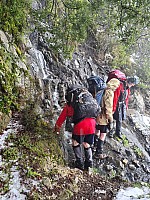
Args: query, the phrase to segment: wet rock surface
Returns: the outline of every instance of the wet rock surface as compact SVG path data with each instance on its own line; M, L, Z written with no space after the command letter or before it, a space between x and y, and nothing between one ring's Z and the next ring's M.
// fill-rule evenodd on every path
M9 130L15 134L15 130L17 129L18 138L21 133L16 123L19 119L13 118L11 121L11 126L9 125L1 135L0 144L0 160L1 163L0 168L0 196L3 200L8 199L20 200L27 199L36 199L35 193L38 193L40 199L85 199L89 200L100 199L113 199L120 187L126 187L126 181L132 183L139 181L150 183L150 122L149 117L145 113L149 114L149 91L142 97L140 92L135 90L131 92L130 107L135 109L129 110L127 121L124 122L122 132L124 136L122 140L116 137L112 138L107 137L105 142L104 151L108 154L108 158L104 160L94 160L94 167L95 173L91 176L79 170L73 168L72 161L73 156L72 152L71 143L66 142L64 150L67 163L69 168L64 167L59 169L62 173L58 173L51 177L45 175L30 179L25 176L24 163L19 164L18 160L10 162L5 162L2 157L2 153L4 156L4 149L12 145L7 139L9 138ZM40 89L39 103L37 106L37 111L39 115L43 115L43 119L48 114L47 120L52 113L55 115L52 120L48 121L53 126L56 118L61 110L65 100L65 95L66 83L76 83L87 86L87 82L86 78L93 73L106 76L106 71L110 67L100 62L95 62L92 57L84 52L84 49L74 53L72 60L65 60L61 58L55 59L51 52L47 50L43 43L39 40L38 34L31 37L26 44L28 48L26 55L28 61L27 65L29 66L32 77L35 77ZM15 184L11 184L15 176L11 173L14 171L19 178L16 177L17 182L20 183L19 188L16 188ZM7 38L3 32L2 33L5 38L2 40L9 49ZM31 96L35 96L37 88L32 88ZM24 67L20 61L19 68ZM21 169L18 174L17 169ZM23 76L21 80L25 80ZM24 195L22 197L20 193ZM27 151L26 147L24 150Z

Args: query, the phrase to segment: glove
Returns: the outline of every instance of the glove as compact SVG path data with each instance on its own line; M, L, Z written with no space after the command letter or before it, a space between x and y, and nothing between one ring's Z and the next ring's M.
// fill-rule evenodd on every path
M59 127L56 125L55 124L54 131L57 135L58 134L60 133L60 127Z

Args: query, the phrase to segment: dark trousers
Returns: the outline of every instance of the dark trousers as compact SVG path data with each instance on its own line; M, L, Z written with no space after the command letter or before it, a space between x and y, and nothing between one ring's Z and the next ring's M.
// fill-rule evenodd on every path
M114 113L113 117L116 121L116 132L115 130L116 134L116 135L120 135L121 132L122 122L123 117L122 108L118 106L116 109L115 113Z
M121 133L122 121L116 120L116 135L119 135Z

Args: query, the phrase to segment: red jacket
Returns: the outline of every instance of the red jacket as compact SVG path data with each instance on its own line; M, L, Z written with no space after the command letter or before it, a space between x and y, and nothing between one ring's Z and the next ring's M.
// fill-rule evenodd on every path
M86 118L84 119L78 123L74 125L73 132L73 134L77 135L81 135L94 134L95 132L96 120L93 118ZM67 104L66 104L63 109L59 117L56 122L55 126L56 126L60 128L61 128L62 124L63 124L67 117L73 116L74 111L72 107Z
M113 106L113 112L115 112L117 107L118 99L120 95L120 92L124 90L123 87L123 86L121 83L120 86L116 89L114 93ZM126 108L128 108L128 105L130 93L130 89L128 89L130 88L126 89L126 97L125 101L126 105Z
M117 89L116 89L114 93L113 104L113 112L115 112L117 107L118 99L120 95L120 91L121 92L123 86L122 85L121 83Z

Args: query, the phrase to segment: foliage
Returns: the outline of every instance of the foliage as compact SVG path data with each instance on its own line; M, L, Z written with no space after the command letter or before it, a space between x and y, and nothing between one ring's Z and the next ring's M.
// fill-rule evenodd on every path
M122 135L122 142L125 147L129 147L129 142L125 135Z
M139 150L141 149L136 146L135 145L133 149L135 153L138 157L142 157L143 155L141 150Z
M0 52L0 111L4 113L9 113L11 109L16 108L17 106L17 95L18 97L17 87L15 83L17 82L17 78L19 73L18 67L16 63L16 60L13 54L9 52L2 46L1 45Z
M18 109L19 104L17 102L19 96L19 92L17 86L17 82L18 78L22 72L17 65L17 59L15 54L9 49L5 47L2 43L2 41L0 41L1 46L0 47L0 111L7 114L13 109ZM9 34L9 40L10 46L15 47L17 53L19 57L23 56L21 51L17 45L17 43L19 44L21 37L25 30L27 26L27 15L29 11L29 1L23 0L4 0L0 1L0 29Z
M13 39L17 40L24 31L26 26L27 26L27 15L29 11L29 1L25 0L4 0L0 1L0 29L1 29L6 32L7 32L13 36Z
M4 181L0 176L0 186L1 184L0 190L0 194L4 194L9 191L9 179L7 178L6 177Z
M85 40L87 36L87 33L91 30L98 30L101 32L105 31L110 37L117 38L122 42L128 45L133 43L139 34L140 27L149 25L147 20L149 19L148 10L148 1L144 2L140 1L140 2L126 0L120 1L122 2L111 0L113 1L101 1L97 0L93 1L81 0L72 1L64 0L65 1L57 0L52 1L45 1L45 4L42 9L36 10L34 13L34 20L36 27L41 32L45 33L47 43L49 44L49 48L54 50L56 54L63 53L68 56L69 56L77 46L77 45Z
M18 158L18 149L13 147L11 147L3 149L2 154L3 159L8 160L6 161L15 160Z
M27 172L27 177L29 178L33 177L31 178L38 177L41 175L32 169L33 168L28 167Z
M140 77L142 89L144 87L149 87L150 81L150 53L149 55L150 49L150 39L149 41L150 30L146 28L142 31L142 35L141 36L136 43L132 48L132 56L135 61L136 65L134 67L133 65L135 72L136 70L137 75Z
M139 88L144 89L150 89L150 86L148 85L143 84L145 83L140 83L138 86ZM144 76L143 75L143 77L144 77ZM144 79L145 81L145 78Z
M104 53L110 52L114 58L112 65L114 68L122 67L127 74L137 73L145 85L148 85L150 81L150 75L149 60L148 55L143 62L133 66L129 59L131 52L130 46L135 43L141 32L149 30L149 5L148 0L144 1L136 1L124 0L120 1L110 0L103 1L95 0L91 1L85 0L55 0L51 1L45 0L42 4L38 1L39 8L37 7L30 12L30 1L24 0L2 0L0 3L0 20L1 18L0 28L14 37L11 37L16 43L16 51L19 57L23 54L17 44L21 41L21 36L26 30L29 22L34 24L34 29L38 30L39 36L44 36L44 41L49 50L53 51L57 56L62 55L70 58L78 45L84 42L87 37L89 32L94 32L95 36L95 44L91 47L100 53L102 49ZM16 78L20 73L17 67L15 58L3 47L0 50L0 86L2 89L0 101L0 111L7 113L13 108L19 107L16 103L18 95L18 93L15 82ZM139 69L135 70L138 65ZM28 14L30 14L30 18L29 20ZM142 42L143 46L146 42Z
M109 7L108 8L109 15L110 19L114 24L114 31L116 31L117 32L120 39L127 44L130 44L134 42L135 40L135 35L137 39L137 37L139 34L140 27L148 27L149 25L149 5L148 0L144 1L140 1L132 0L134 1L126 0L118 1L110 0L109 0L105 2L107 2ZM111 20L113 19L117 19L115 21Z
M132 184L133 187L137 187L140 188L144 186L149 187L150 189L150 184L145 182L136 182Z
M85 39L87 35L87 31L88 27L93 19L92 18L90 5L86 0L78 1L80 0L74 1L63 1L59 0L56 2L57 1L50 2L52 1L46 1L45 7L42 9L34 12L34 22L40 33L46 33L46 41L49 45L49 49L53 49L54 53L58 54L60 53L64 53L64 55L70 56L71 54L77 46L77 44L81 42Z
M121 44L117 43L119 44L115 43L117 44L112 44L112 49L111 53L112 51L113 60L112 64L113 68L124 68L124 70L128 70L126 68L126 66L130 66L129 56L130 58L130 56L128 52L127 53L127 49L126 46L120 43Z

